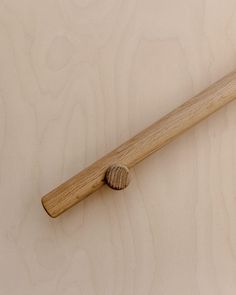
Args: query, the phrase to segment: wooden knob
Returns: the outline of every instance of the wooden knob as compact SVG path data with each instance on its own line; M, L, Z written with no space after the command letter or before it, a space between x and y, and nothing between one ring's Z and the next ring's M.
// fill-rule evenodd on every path
M129 170L126 166L120 165L111 165L107 170L105 176L105 180L109 187L116 190L121 190L125 188L129 185L130 181L130 174Z

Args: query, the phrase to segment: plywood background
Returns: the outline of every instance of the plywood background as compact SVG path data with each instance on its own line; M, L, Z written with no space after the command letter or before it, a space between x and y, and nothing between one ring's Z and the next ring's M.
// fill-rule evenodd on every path
M117 192L104 188L57 219L50 219L43 210L40 203L41 196L172 109L236 67L236 2L231 0L83 0L0 0L0 294L9 295L111 295L232 295L236 293L236 103L231 104L132 170L133 182L124 192Z

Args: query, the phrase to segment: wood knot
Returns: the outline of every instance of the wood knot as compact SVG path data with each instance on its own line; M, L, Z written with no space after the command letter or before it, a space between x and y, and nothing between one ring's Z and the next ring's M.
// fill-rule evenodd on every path
M105 180L109 187L116 190L121 190L125 188L129 185L130 181L130 174L129 170L126 166L120 165L112 165L107 169L105 177Z

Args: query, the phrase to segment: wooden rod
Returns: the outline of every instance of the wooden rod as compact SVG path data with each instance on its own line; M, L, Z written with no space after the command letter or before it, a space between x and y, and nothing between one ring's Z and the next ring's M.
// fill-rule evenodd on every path
M42 202L44 208L51 217L56 217L74 205L79 202L98 189L105 183L105 177L107 170L112 166L117 165L124 167L130 168L154 152L160 149L185 131L210 115L236 98L236 72L233 72L211 86L159 120L126 142L67 181L43 197Z

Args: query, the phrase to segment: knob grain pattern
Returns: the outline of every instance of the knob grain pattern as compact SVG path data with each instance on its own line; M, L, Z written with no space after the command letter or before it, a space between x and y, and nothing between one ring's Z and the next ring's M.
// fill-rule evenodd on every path
M130 181L130 174L129 170L126 166L122 165L113 165L107 169L105 177L105 180L109 187L116 190L121 190L125 188L129 185Z

